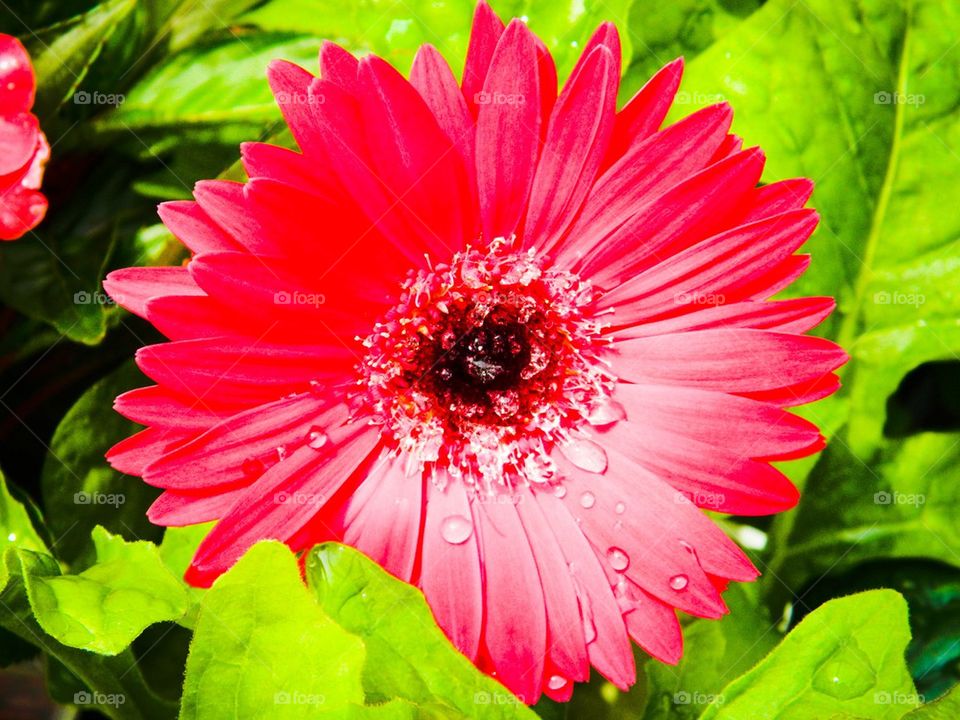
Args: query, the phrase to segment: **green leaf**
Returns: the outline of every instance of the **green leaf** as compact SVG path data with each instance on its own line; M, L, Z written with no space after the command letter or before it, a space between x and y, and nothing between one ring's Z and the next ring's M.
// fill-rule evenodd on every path
M677 718L694 718L720 694L726 684L751 668L775 646L780 637L770 619L758 604L755 587L734 585L723 595L731 613L720 620L696 620L684 628L684 654L676 668L653 660L645 664L648 700L643 719L648 720L667 720Z
M666 3L655 0L636 0L630 9L628 23L619 25L623 34L630 36L634 49L634 60L625 75L621 96L625 101L662 66L681 55L688 61L707 48L717 39L729 34L745 18L755 11L763 4L763 0L676 0ZM696 99L679 93L676 102L686 104Z
M46 633L65 645L104 655L115 655L126 649L145 628L154 623L179 619L187 610L188 596L181 582L171 574L161 561L155 545L143 541L130 543L97 527L93 534L97 555L96 564L77 575L35 576L26 573L24 577L37 621Z
M295 558L283 544L266 542L254 546L230 571L216 581L204 597L188 660L180 719L242 717L295 718L335 711L349 704L363 702L360 674L364 659L363 643L337 626L321 611L302 581Z
M108 0L87 13L48 28L27 38L27 47L32 59L38 82L37 96L34 111L42 119L52 114L70 97L79 86L87 72L118 25L135 7L135 0Z
M887 446L868 467L839 442L826 452L809 477L804 500L796 514L792 532L782 554L781 568L776 571L791 587L799 587L805 579L876 557L922 557L935 558L954 565L960 565L960 542L956 530L956 519L960 510L960 488L957 483L956 470L960 461L960 444L954 435L924 433Z
M115 656L106 657L64 645L45 632L34 617L34 601L32 589L39 579L47 581L61 575L57 563L47 555L26 550L8 548L0 563L0 626L54 658L87 689L74 695L74 702L85 708L95 708L113 720L159 720L168 718L174 713L174 705L155 694L149 687L137 666L133 655L128 649ZM64 677L61 670L57 676Z
M335 41L356 52L375 52L404 72L408 71L418 46L425 43L435 44L459 77L463 66L475 4L474 0L416 1L397 4L386 0L363 0L346 5L332 0L273 0L242 18L266 30L309 33ZM532 30L542 37L557 61L559 75L562 79L568 74L585 42L600 23L606 20L615 22L621 30L624 52L624 68L630 63L631 34L625 31L631 0L613 0L602 3L586 3L575 0L505 0L493 3L494 10L506 21L514 17L527 17Z
M90 549L89 538L94 527L101 525L114 533L136 538L160 538L160 530L149 523L143 513L159 492L137 478L124 475L109 466L103 454L113 445L134 433L140 428L112 410L113 400L122 392L144 384L142 376L131 361L91 387L66 414L55 431L44 465L41 480L49 528L57 542L55 548L59 555L69 562L74 562Z
M379 702L392 698L402 698L418 704L441 703L469 718L534 718L533 713L497 682L481 673L455 649L437 625L421 593L413 587L394 578L360 552L338 544L325 544L312 551L307 562L307 577L323 609L347 631L363 638L368 653L363 672L363 681L369 702Z
M745 717L784 720L808 720L815 717L849 717L865 719L896 719L919 702L904 659L904 652L910 637L906 603L898 593L888 590L876 590L830 601L807 617L757 666L728 685L701 715L702 720L737 720Z
M0 555L5 551L8 546L41 552L47 552L46 544L37 532L26 507L11 495L2 472L0 472Z
M245 34L211 44L186 49L156 67L131 90L123 104L97 122L98 130L122 130L144 135L149 143L164 133L172 133L171 138L205 130L221 142L236 142L254 137L281 117L266 80L266 67L273 59L286 59L311 68L316 62L320 42L317 38L286 34Z
M924 705L909 712L904 716L904 720L954 720L960 716L960 686L956 686L945 696L931 703Z

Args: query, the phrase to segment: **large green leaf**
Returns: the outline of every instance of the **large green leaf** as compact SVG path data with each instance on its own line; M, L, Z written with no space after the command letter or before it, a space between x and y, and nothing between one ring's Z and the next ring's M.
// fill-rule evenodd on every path
M309 67L315 66L320 40L311 36L284 34L247 34L209 44L188 48L157 66L130 91L122 105L99 120L97 126L100 131L121 131L134 134L149 143L167 138L171 141L189 133L202 139L214 138L222 142L236 142L257 137L262 130L281 117L266 80L266 68L273 59L285 59Z
M128 363L93 386L82 396L61 421L52 439L41 477L49 529L57 541L55 549L66 561L73 562L90 549L89 536L94 527L101 525L114 533L136 538L160 538L160 531L149 523L143 512L159 492L137 478L124 475L109 466L103 454L112 446L140 428L112 410L113 400L122 392L144 384L142 376L132 363Z
M399 4L386 0L364 0L347 5L331 0L272 0L243 18L265 29L311 33L343 44L353 51L377 53L405 72L409 69L416 51L421 44L430 43L437 47L458 75L462 68L475 4L474 0L418 0ZM585 3L577 0L503 0L492 2L493 9L506 21L513 17L522 17L528 20L531 28L542 37L554 55L561 79L570 71L585 41L600 23L606 20L613 21L621 28L624 47L624 68L630 62L631 33L625 31L631 0L614 0L602 3Z
M947 695L933 702L911 711L904 716L904 720L954 720L960 716L960 685L952 689Z
M46 633L35 618L37 600L33 596L33 589L38 581L49 581L61 575L57 564L49 555L8 547L0 563L0 626L52 657L85 688L74 695L73 700L78 706L95 708L108 717L117 720L159 720L171 718L175 705L152 692L140 671L132 651L126 650L117 655L106 657L65 645Z
M307 577L323 609L346 630L363 638L368 653L362 681L369 701L378 702L397 697L419 704L441 703L465 716L475 718L533 718L533 714L497 682L479 673L466 658L457 651L438 627L421 593L411 586L395 579L358 551L341 545L327 544L314 549L306 563Z
M71 97L119 24L135 7L135 0L108 0L87 13L50 27L35 34L31 32L26 38L26 43L32 59L38 82L37 98L34 110L42 119L51 115Z
M97 563L76 575L23 575L36 619L45 632L64 645L104 655L117 655L127 648L144 629L154 623L179 619L187 611L188 597L183 585L162 563L155 545L142 541L129 543L97 527L93 533L97 556Z
M46 544L37 531L26 507L11 495L2 472L0 472L0 554L10 546L40 552L47 552Z
M906 603L899 594L888 590L875 590L831 601L810 614L757 666L728 685L701 715L702 720L804 720L839 717L866 719L896 719L920 702L903 658L910 637Z
M647 663L646 672L648 700L644 716L645 720L663 720L698 717L705 706L711 703L721 692L726 684L748 670L775 646L780 636L762 608L758 606L755 587L734 586L723 596L730 609L730 614L719 621L709 620L696 620L684 629L684 655L676 667L653 661Z
M262 543L253 547L229 572L218 580L204 597L188 659L180 718L297 718L335 711L351 703L363 704L360 674L364 659L363 643L342 629L322 612L301 580L295 557L279 543Z

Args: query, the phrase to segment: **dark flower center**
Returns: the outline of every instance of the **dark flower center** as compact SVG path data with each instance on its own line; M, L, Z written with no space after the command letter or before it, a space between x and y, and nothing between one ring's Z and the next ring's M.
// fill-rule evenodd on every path
M439 358L434 372L438 378L464 395L470 395L478 391L511 389L519 382L521 373L530 360L530 349L525 329L519 322L496 318L488 318L480 325L470 330Z

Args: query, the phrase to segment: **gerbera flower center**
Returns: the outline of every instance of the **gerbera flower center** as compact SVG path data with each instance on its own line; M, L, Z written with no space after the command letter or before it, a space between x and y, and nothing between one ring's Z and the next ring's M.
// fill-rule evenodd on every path
M542 267L532 253L514 250L509 241L496 240L489 247L458 253L449 264L411 274L401 287L398 303L363 341L368 354L360 365L357 401L370 408L399 447L424 468L439 465L476 488L494 492L523 483L552 481L554 471L549 457L553 444L572 441L581 425L607 403L613 381L598 358L601 324L584 312L596 294L590 285L571 273Z

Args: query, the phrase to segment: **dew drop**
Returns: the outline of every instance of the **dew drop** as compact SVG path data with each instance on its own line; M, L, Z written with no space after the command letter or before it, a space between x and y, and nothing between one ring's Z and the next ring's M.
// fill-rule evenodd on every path
M819 692L841 700L850 700L861 696L876 685L876 672L869 658L860 648L855 639L851 638L836 649L820 666L815 672L812 679L812 687Z
M288 449L284 446L280 446L275 449L278 457L278 461L282 461L286 459L288 455Z
M688 585L689 581L687 575L679 574L670 578L669 584L672 589L676 591L683 591Z
M617 547L610 547L607 552L607 558L610 565L616 572L623 572L629 567L630 559L626 552Z
M471 536L473 529L472 523L468 519L461 515L452 515L447 517L442 521L441 528L441 535L448 543L456 545L464 543Z
M617 502L614 509L615 509L616 514L622 514L625 512L626 506L624 502Z
M313 426L308 433L308 446L313 449L318 450L324 447L329 442L329 437L323 429L318 426Z
M16 542L17 537L16 533L11 532L8 536L8 541L12 542Z
M565 486L561 485L557 485L553 491L554 496L561 499L565 497L567 493Z
M594 507L596 500L595 496L591 492L587 491L581 495L580 500L580 504L583 508L588 509Z
M606 426L626 419L626 412L623 406L618 402L611 400L607 400L593 409L587 417L587 422L594 426Z
M549 679L547 685L548 688L553 691L559 691L566 687L569 681L564 677L557 675L552 675Z
M601 446L591 440L583 439L577 439L560 446L561 453L573 464L580 469L593 473L602 474L607 469L607 455Z

